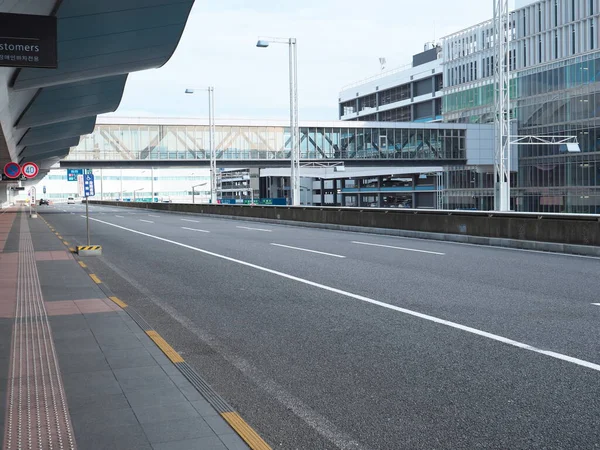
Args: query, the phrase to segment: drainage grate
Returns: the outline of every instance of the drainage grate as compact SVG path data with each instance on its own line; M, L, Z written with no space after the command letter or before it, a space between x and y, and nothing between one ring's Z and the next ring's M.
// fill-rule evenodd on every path
M5 428L4 450L17 450L76 449L76 446L56 353L44 304L35 259L35 255L27 220L22 213L20 233L17 295L17 303L13 333L8 388L8 405Z

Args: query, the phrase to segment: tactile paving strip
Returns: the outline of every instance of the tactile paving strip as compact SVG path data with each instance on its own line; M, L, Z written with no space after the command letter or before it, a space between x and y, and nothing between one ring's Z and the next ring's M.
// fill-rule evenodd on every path
M17 450L76 449L76 445L57 358L50 327L44 304L36 265L35 254L26 216L22 213L21 218L17 288L17 302L13 334L8 386L8 400L3 450Z

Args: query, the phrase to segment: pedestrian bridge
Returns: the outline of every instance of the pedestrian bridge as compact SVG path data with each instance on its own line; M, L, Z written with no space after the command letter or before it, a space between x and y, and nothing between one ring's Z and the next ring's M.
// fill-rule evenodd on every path
M359 122L324 121L320 122L301 122L300 127L300 152L302 161L327 162L341 161L348 165L390 165L461 165L470 161L481 164L482 155L493 163L493 126L468 124ZM209 124L207 120L175 118L106 118L99 118L93 132L82 139L61 162L61 167L154 166L208 165L210 159ZM289 165L291 149L289 125L286 121L217 120L215 138L216 158L221 166L236 165L267 167Z

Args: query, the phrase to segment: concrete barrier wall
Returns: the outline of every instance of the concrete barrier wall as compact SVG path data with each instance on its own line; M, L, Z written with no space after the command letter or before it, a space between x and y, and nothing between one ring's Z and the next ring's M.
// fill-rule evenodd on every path
M427 233L434 233L526 241L544 242L573 245L600 246L600 215L590 215L480 212L476 211L446 211L428 210L321 207L309 207L187 204L161 203L142 203L95 201L90 203L185 213L207 214L282 221L307 222L318 224L333 224L341 226L413 231Z

